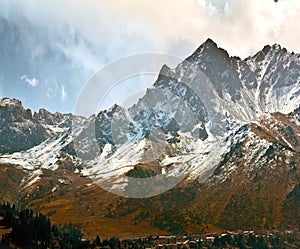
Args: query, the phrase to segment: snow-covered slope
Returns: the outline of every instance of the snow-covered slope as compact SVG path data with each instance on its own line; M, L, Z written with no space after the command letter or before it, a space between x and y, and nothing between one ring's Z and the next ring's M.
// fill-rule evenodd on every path
M220 48L211 40L207 40L188 58L173 69L163 66L159 76L155 83L137 103L126 111L122 108L113 107L108 113L100 113L98 117L98 127L104 127L106 139L101 139L99 155L108 144L111 152L104 151L105 156L101 155L84 171L85 175L102 180L108 176L123 177L126 182L124 174L136 164L149 161L145 154L149 153L148 147L149 142L154 155L150 159L159 163L164 170L165 174L171 177L179 173L189 180L197 178L203 182L211 175L222 159L231 149L232 144L245 138L250 124L266 113L282 112L286 114L292 112L300 105L300 80L298 72L300 68L300 56L282 49L279 45L267 46L255 55L242 60L236 57L230 57L226 51ZM284 139L285 133L280 137Z
M208 39L189 57L173 69L163 66L156 82L137 103L128 109L116 105L86 120L79 117L73 117L75 121L71 127L70 121L71 115L51 114L44 110L32 115L30 111L22 109L18 104L22 119L15 120L14 115L7 123L8 113L0 112L3 122L11 127L37 125L46 135L32 144L37 146L14 153L0 156L0 163L7 163L19 165L26 170L34 172L42 168L56 170L59 166L58 159L63 151L70 155L75 164L83 167L82 174L106 185L108 190L116 188L118 193L128 188L128 172L134 171L138 164L151 170L158 165L160 174L166 178L179 179L188 182L198 179L201 183L208 179L232 151L234 145L252 141L253 150L249 150L249 158L254 157L251 153L257 150L263 153L264 147L279 141L286 148L297 151L298 147L290 140L291 134L272 124L277 120L271 113L279 112L286 114L291 113L300 105L300 55L288 52L278 45L266 46L260 52L243 60L237 57L230 57L224 49L219 48L212 40ZM13 101L3 99L0 106L5 111ZM254 136L252 133L255 125L264 130L264 136L258 132ZM299 125L299 118L296 111L293 115L294 125ZM234 163L223 172L234 170ZM19 129L16 133L23 132ZM260 124L264 124L263 129Z
M71 122L72 114L63 114L57 113L53 114L43 109L39 110L39 112L33 114L29 108L25 110L20 100L4 98L0 100L0 153L10 153L18 151L23 151L31 148L61 132L67 127L71 127Z

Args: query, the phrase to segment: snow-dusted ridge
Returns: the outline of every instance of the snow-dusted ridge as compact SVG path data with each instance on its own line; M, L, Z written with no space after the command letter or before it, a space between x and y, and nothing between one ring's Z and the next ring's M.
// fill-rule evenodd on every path
M124 189L127 183L125 175L139 163L145 164L154 162L160 165L162 174L173 177L184 174L187 180L196 180L205 181L211 176L226 154L230 152L232 145L243 142L247 138L246 148L253 146L262 153L269 146L269 142L252 134L248 124L255 122L263 115L267 118L266 113L280 112L287 114L292 112L299 107L300 99L300 55L288 52L278 45L266 46L258 53L243 60L236 57L230 57L226 51L220 48L211 40L207 40L189 57L173 69L164 66L156 82L137 103L127 110L116 105L109 109L87 119L78 119L73 128L50 123L53 117L43 110L36 116L38 121L44 120L44 125L48 131L55 135L32 148L19 152L0 156L0 163L17 165L23 169L31 172L33 177L30 182L38 181L40 169L56 170L59 166L58 161L62 150L72 144L77 154L70 155L76 164L84 166L80 174L98 181L112 180L116 184L111 188ZM1 101L2 108L6 107L9 100ZM299 125L299 119L295 116L295 123ZM235 170L234 165L225 172ZM57 114L56 118L62 118ZM288 145L293 148L292 144Z

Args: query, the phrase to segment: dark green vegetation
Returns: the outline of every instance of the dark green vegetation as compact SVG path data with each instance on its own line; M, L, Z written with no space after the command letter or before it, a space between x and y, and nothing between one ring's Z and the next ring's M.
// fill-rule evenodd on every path
M205 248L209 249L218 248L233 248L262 249L299 248L300 245L299 234L291 231L283 232L267 233L258 235L253 231L228 232L221 234L209 234L185 236L181 237L171 236L153 236L121 240L115 237L101 241L99 236L92 240L84 239L81 232L72 224L58 226L51 224L50 220L46 216L39 213L35 214L29 209L23 209L18 211L14 205L12 206L8 203L0 205L0 215L2 218L0 225L0 232L3 227L11 228L11 232L2 234L2 238L0 244L0 248L31 249L99 249L103 248L110 249L121 249L166 248L179 248L194 249ZM176 219L172 222L176 223Z
M9 248L13 246L24 248L34 248L38 249L55 248L89 248L85 246L86 241L82 241L82 233L71 224L61 226L53 225L45 215L38 213L35 215L31 209L27 209L17 210L14 205L12 206L8 203L0 206L0 216L3 217L0 225L11 229L11 233L3 234L1 241L1 248L5 246Z

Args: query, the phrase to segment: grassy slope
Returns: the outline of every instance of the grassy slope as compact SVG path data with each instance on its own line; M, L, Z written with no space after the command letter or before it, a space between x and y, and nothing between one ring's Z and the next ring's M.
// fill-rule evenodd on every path
M122 238L160 234L168 234L177 232L195 233L228 229L270 229L282 226L286 227L290 225L299 226L300 222L299 209L300 152L299 141L300 128L288 120L281 114L273 114L274 120L282 124L273 132L269 130L269 124L262 120L259 125L252 123L251 128L253 133L273 143L272 150L269 151L268 160L253 164L257 169L252 172L248 171L251 164L246 164L247 151L244 146L247 140L235 149L225 163L224 168L235 165L236 169L229 174L227 180L223 181L217 176L223 173L221 166L205 184L191 182L187 185L181 185L161 195L143 199L130 199L122 198L107 192L94 184L90 180L73 173L74 170L67 160L62 160L60 169L54 172L45 170L41 180L23 192L17 194L17 188L25 174L20 170L8 165L0 165L0 192L3 200L15 201L18 196L20 202L26 202L27 206L50 216L52 222L62 224L71 222L76 224L80 227L87 237L94 237L98 234L103 238L115 236ZM278 129L284 134L289 144L293 145L294 149L288 148L288 143L278 136ZM63 179L65 183L53 191L54 187L58 184L58 179ZM293 157L286 157L289 152ZM143 164L137 166L143 169Z

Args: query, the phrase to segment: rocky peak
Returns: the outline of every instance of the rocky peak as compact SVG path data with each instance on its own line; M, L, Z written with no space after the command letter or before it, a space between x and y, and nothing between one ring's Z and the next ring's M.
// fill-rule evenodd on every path
M223 63L221 64L227 63L231 60L230 59L228 52L222 48L218 47L218 46L213 40L209 39L207 39L200 47L196 49L194 53L189 57L185 59L191 63L199 62L212 63L218 63L216 64Z
M0 107L5 107L18 106L22 106L22 102L20 100L7 98L3 98L1 99L0 100Z
M26 120L31 120L32 118L32 113L30 109L25 110L23 106L21 101L15 99L3 98L4 99L0 99L0 122L22 122Z
M102 110L98 113L96 117L96 121L101 123L104 122L104 123L108 121L108 120L110 121L115 118L116 118L120 115L122 116L126 110L126 109L121 106L117 104L114 104L112 107L107 110Z
M115 145L116 141L114 141L114 136L113 132L118 133L118 134L123 132L119 131L122 130L124 126L126 130L126 128L129 121L127 120L126 109L116 104L109 109L100 111L96 117L95 124L95 133L98 145L101 152L105 145L106 144L110 144ZM128 130L124 131L124 135L125 137Z
M208 38L205 42L198 47L194 53L194 54L198 54L201 53L206 50L206 51L210 50L214 50L218 49L218 46L217 45L212 39Z
M171 77L174 78L173 74L172 76L172 71L170 67L169 67L165 64L164 64L161 69L159 73L157 81L159 82L160 81L164 79L165 78Z
M48 111L44 109L40 109L39 111L34 113L33 117L36 122L41 122L45 124L54 125L56 125L60 123L63 119L64 115L60 113L57 113L53 114Z
M21 101L14 99L4 98L0 100L0 153L9 153L26 149L28 149L42 142L48 138L54 135L55 131L48 127L55 125L59 123L62 119L63 115L58 113L52 114L46 110L42 109L37 113L35 113L33 117L30 109L25 109L23 106Z

